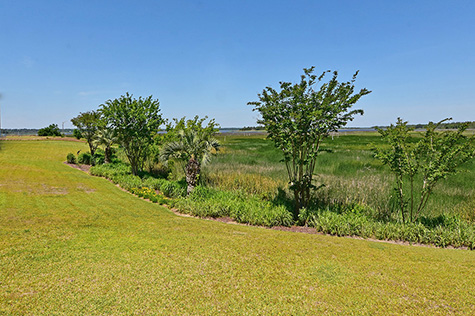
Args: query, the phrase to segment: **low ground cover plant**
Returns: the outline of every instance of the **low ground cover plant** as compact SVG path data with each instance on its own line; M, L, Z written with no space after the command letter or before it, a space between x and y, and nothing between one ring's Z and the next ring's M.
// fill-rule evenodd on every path
M184 196L186 193L185 183L182 181L172 181L160 178L156 178L145 172L141 173L141 177L132 174L130 165L120 162L105 164L92 167L90 170L91 175L104 177L119 185L124 189L133 192L139 192L138 189L142 190L142 189L147 188L160 191L165 197L175 197Z
M264 201L258 197L238 191L232 192L199 186L185 199L180 199L174 204L181 212L201 217L230 217L240 223L272 227L273 226L290 226L294 223L292 219L292 214L283 206L277 206L268 201Z
M187 194L186 189L187 185L185 181L172 181L161 178L156 178L148 174L143 174L142 177L132 175L129 166L123 163L113 163L95 166L90 169L90 173L95 176L100 176L109 179L123 188L138 196L150 200L155 203L163 204L167 203L177 208L180 212L201 217L221 217L228 216L240 223L265 226L289 226L293 223L292 216L284 206L277 206L268 201L264 201L256 196L249 195L244 193L225 191L199 186L195 188L188 198L184 198ZM176 198L174 201L165 201L164 197Z

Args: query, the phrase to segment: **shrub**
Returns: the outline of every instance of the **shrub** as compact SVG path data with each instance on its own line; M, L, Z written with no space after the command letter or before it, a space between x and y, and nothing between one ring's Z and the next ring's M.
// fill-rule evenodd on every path
M413 243L432 244L441 247L453 246L454 247L467 247L470 249L475 249L475 225L466 222L452 216L440 216L434 219L422 218L415 222L408 223L396 222L383 222L375 220L363 212L357 211L335 212L328 209L313 212L308 223L309 226L315 227L317 231L339 236L359 236L365 238L375 238L381 240L405 241Z
M93 160L95 165L100 165L104 164L105 160L105 154L103 150L101 149L97 149L94 154L93 156Z
M197 186L193 192L185 199L181 199L177 200L175 205L181 212L201 217L221 217L228 216L237 221L237 222L271 227L274 226L289 226L293 223L291 213L282 206L276 206L269 202L261 200L257 197L239 192L222 191L201 186Z
M71 164L76 164L76 156L72 153L68 153L67 156L67 162Z
M83 153L79 154L78 159L78 163L82 164L91 165L93 160L91 154L88 152Z

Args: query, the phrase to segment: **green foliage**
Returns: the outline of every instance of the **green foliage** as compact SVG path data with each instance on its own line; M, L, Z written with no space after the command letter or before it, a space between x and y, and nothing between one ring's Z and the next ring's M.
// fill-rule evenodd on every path
M213 119L209 121L207 125L203 127L203 123L208 117L200 119L197 115L192 119L186 120L184 116L181 120L174 119L176 126L167 125L168 142L165 143L161 153L161 158L163 161L176 160L183 163L187 185L188 183L187 194L191 193L196 185L200 175L202 166L210 161L211 155L218 150L219 146L218 141L214 137L218 130L218 126Z
M103 177L109 179L124 189L130 191L139 188L149 188L155 190L159 190L164 196L176 198L186 195L186 184L178 181L170 181L165 179L155 178L150 176L146 176L143 178L131 174L131 168L129 165L122 163L109 163L111 164L98 165L91 168L90 171L91 175Z
M104 148L104 163L110 163L112 158L113 153L113 149L112 147L118 140L117 136L114 130L106 127L102 126L98 131L96 136L95 143L98 146L103 146Z
M96 176L104 177L113 181L115 177L126 175L131 173L131 169L130 166L124 163L112 163L110 164L98 165L91 168L90 170L90 174Z
M59 128L57 124L52 124L47 127L42 128L38 130L38 136L60 136L62 135Z
M76 164L76 155L73 153L68 153L67 156L67 162L71 164Z
M130 192L142 198L147 199L154 203L158 203L158 204L162 205L166 203L166 201L162 196L158 194L152 189L148 187L143 187L141 188L131 188Z
M199 186L185 199L179 199L174 205L180 210L178 211L200 217L230 217L240 223L272 227L273 226L289 226L293 223L291 214L282 206L276 206L269 202L263 201L257 197L237 192L224 191Z
M433 219L422 217L416 221L411 223L391 222L384 222L378 221L363 212L357 211L350 207L338 212L336 212L330 209L318 210L309 215L307 219L308 226L315 227L317 231L339 236L357 236L365 238L373 238L381 240L406 241L411 243L432 244L441 247L453 246L454 247L466 247L470 249L475 249L475 226L461 220L457 217L451 217L443 216Z
M392 125L385 129L377 129L383 138L389 144L389 148L381 147L376 149L376 156L383 164L388 165L395 177L396 187L395 189L402 221L414 221L425 207L437 182L456 172L459 166L475 156L475 137L467 138L463 133L468 125L464 124L456 131L437 132L436 130L439 125L448 119L443 120L436 124L430 122L427 126L426 131L417 142L411 141L410 133L413 129L398 117L396 125ZM405 181L409 181L409 189L405 188ZM416 182L420 174L420 185Z
M94 165L100 165L105 163L105 153L102 149L98 148L97 147L95 154L94 152L93 160L92 160Z
M101 113L97 111L88 111L90 112L81 113L76 117L71 120L72 124L77 128L75 131L77 130L75 137L79 139L81 137L85 138L89 146L90 152L93 156L94 155L97 145L96 141L98 132L100 127L104 125L101 117Z
M79 140L79 139L83 138L81 131L78 129L74 129L73 132L73 137L74 137Z
M140 97L134 100L133 96L127 93L117 99L107 101L101 105L100 111L104 116L108 127L114 131L118 141L123 147L132 169L132 173L136 175L143 170L145 160L146 161L149 147L160 126L166 121L161 116L158 100L153 100L151 96L144 98Z
M77 160L79 164L84 164L89 165L93 164L93 156L88 152L83 152L78 155L78 159Z
M354 94L354 83L358 73L357 71L350 82L339 82L337 78L338 74L335 70L331 79L316 91L316 87L328 71L317 77L313 73L314 67L304 70L300 83L280 82L280 92L268 86L258 95L260 102L248 102L261 114L262 119L257 122L264 126L268 133L268 137L274 141L275 145L283 153L291 188L294 192L295 204L294 216L297 217L299 208L308 206L311 196L311 190L318 188L312 184L317 155L322 140L332 132L346 125L357 114L363 114L362 110L348 110L363 96L370 93L366 88Z

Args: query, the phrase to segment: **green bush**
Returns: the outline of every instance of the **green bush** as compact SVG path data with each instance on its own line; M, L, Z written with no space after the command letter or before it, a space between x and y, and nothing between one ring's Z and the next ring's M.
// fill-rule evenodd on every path
M100 165L104 164L105 160L105 153L102 149L98 148L95 152L93 157L94 165Z
M270 227L275 226L289 226L293 223L291 213L282 206L276 206L269 202L261 200L257 197L239 192L222 191L201 186L197 186L193 192L188 197L177 200L175 205L181 212L201 217L220 217L229 216L237 222Z
M100 176L111 180L123 188L130 191L133 188L139 188L146 187L154 190L158 190L167 197L178 197L186 195L186 183L182 181L171 181L163 179L158 179L147 175L143 179L138 176L131 175L131 170L130 166L123 163L112 163L110 164L96 165L90 169L90 173L95 176Z
M79 153L78 159L78 163L82 164L91 165L93 160L91 154L89 152L85 152L80 154Z
M76 156L72 153L68 153L67 158L67 162L71 164L76 164Z
M475 225L471 224L452 216L441 216L434 219L422 218L416 222L411 223L393 222L380 222L365 214L360 212L345 212L339 213L327 209L325 210L315 211L308 222L309 226L315 227L317 231L339 236L357 236L365 238L372 238L383 240L406 241L412 243L431 244L442 247L452 246L455 247L466 247L470 249L475 249Z

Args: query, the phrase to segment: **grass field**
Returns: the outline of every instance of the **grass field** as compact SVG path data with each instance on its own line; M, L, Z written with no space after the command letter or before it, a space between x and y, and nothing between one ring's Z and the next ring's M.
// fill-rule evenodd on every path
M206 315L307 315L330 314L382 315L395 314L472 314L475 307L475 252L461 250L408 246L336 237L283 232L256 227L229 224L177 216L163 207L147 202L121 190L106 180L88 175L62 163L67 153L86 149L85 144L61 141L6 141L0 147L0 315Z

